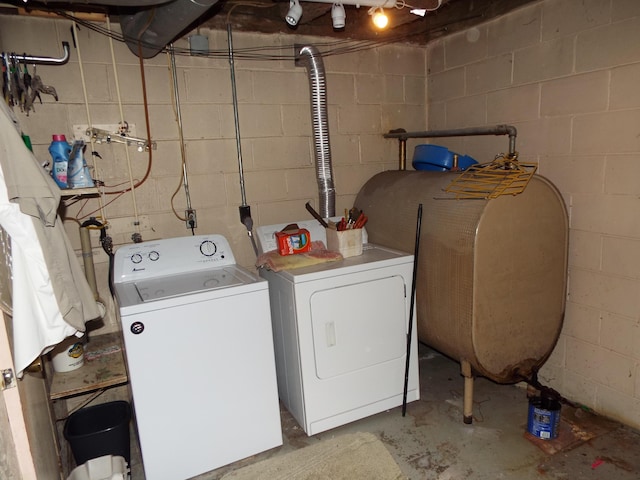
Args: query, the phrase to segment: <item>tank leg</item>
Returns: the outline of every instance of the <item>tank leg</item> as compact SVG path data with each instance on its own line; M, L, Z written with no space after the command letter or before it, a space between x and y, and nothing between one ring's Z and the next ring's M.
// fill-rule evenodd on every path
M461 371L464 378L464 392L463 415L463 422L466 424L472 424L473 418L473 377L470 363L465 360L461 360Z

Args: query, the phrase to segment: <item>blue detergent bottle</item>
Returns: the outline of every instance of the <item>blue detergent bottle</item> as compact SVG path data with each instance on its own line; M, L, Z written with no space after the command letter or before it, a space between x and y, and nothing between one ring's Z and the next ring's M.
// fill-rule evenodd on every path
M64 134L55 134L52 136L53 140L49 147L49 151L52 157L53 161L51 172L52 177L60 188L68 188L67 177L67 172L69 159L69 155L71 151L71 147L67 142Z
M84 140L76 140L73 144L69 158L67 170L67 182L68 188L82 188L93 187L94 183L90 175L90 173L83 154L85 145Z

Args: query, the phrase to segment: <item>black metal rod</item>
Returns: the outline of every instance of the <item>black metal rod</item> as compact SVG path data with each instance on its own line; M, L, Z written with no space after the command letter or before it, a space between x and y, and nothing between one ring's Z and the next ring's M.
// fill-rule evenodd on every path
M416 285L418 265L419 250L421 230L423 204L421 202L418 207L415 244L414 249L414 253L413 270L411 292L410 304L409 321L407 337L406 359L405 370L404 385L402 411L402 416L404 417L406 413L408 387L410 363L411 347L413 332L413 324L415 301Z

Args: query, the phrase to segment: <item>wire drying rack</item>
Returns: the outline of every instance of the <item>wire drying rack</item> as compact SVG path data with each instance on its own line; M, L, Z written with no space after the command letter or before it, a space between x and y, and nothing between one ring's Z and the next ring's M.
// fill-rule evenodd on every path
M457 199L492 199L502 195L516 195L523 192L537 169L537 164L529 163L522 163L517 161L517 153L507 156L501 155L492 162L478 165L473 165L458 176L445 188L445 192L454 194Z

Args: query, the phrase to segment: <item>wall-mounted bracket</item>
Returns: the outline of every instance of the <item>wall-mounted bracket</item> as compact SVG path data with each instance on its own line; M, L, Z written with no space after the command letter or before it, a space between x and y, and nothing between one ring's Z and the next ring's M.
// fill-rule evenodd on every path
M149 143L146 139L130 136L126 133L121 131L119 132L109 132L109 131L96 128L88 128L86 131L86 135L90 137L95 143L113 143L113 142L126 144L127 146L136 145L138 152L149 151L150 146L154 151L157 147L156 142Z

